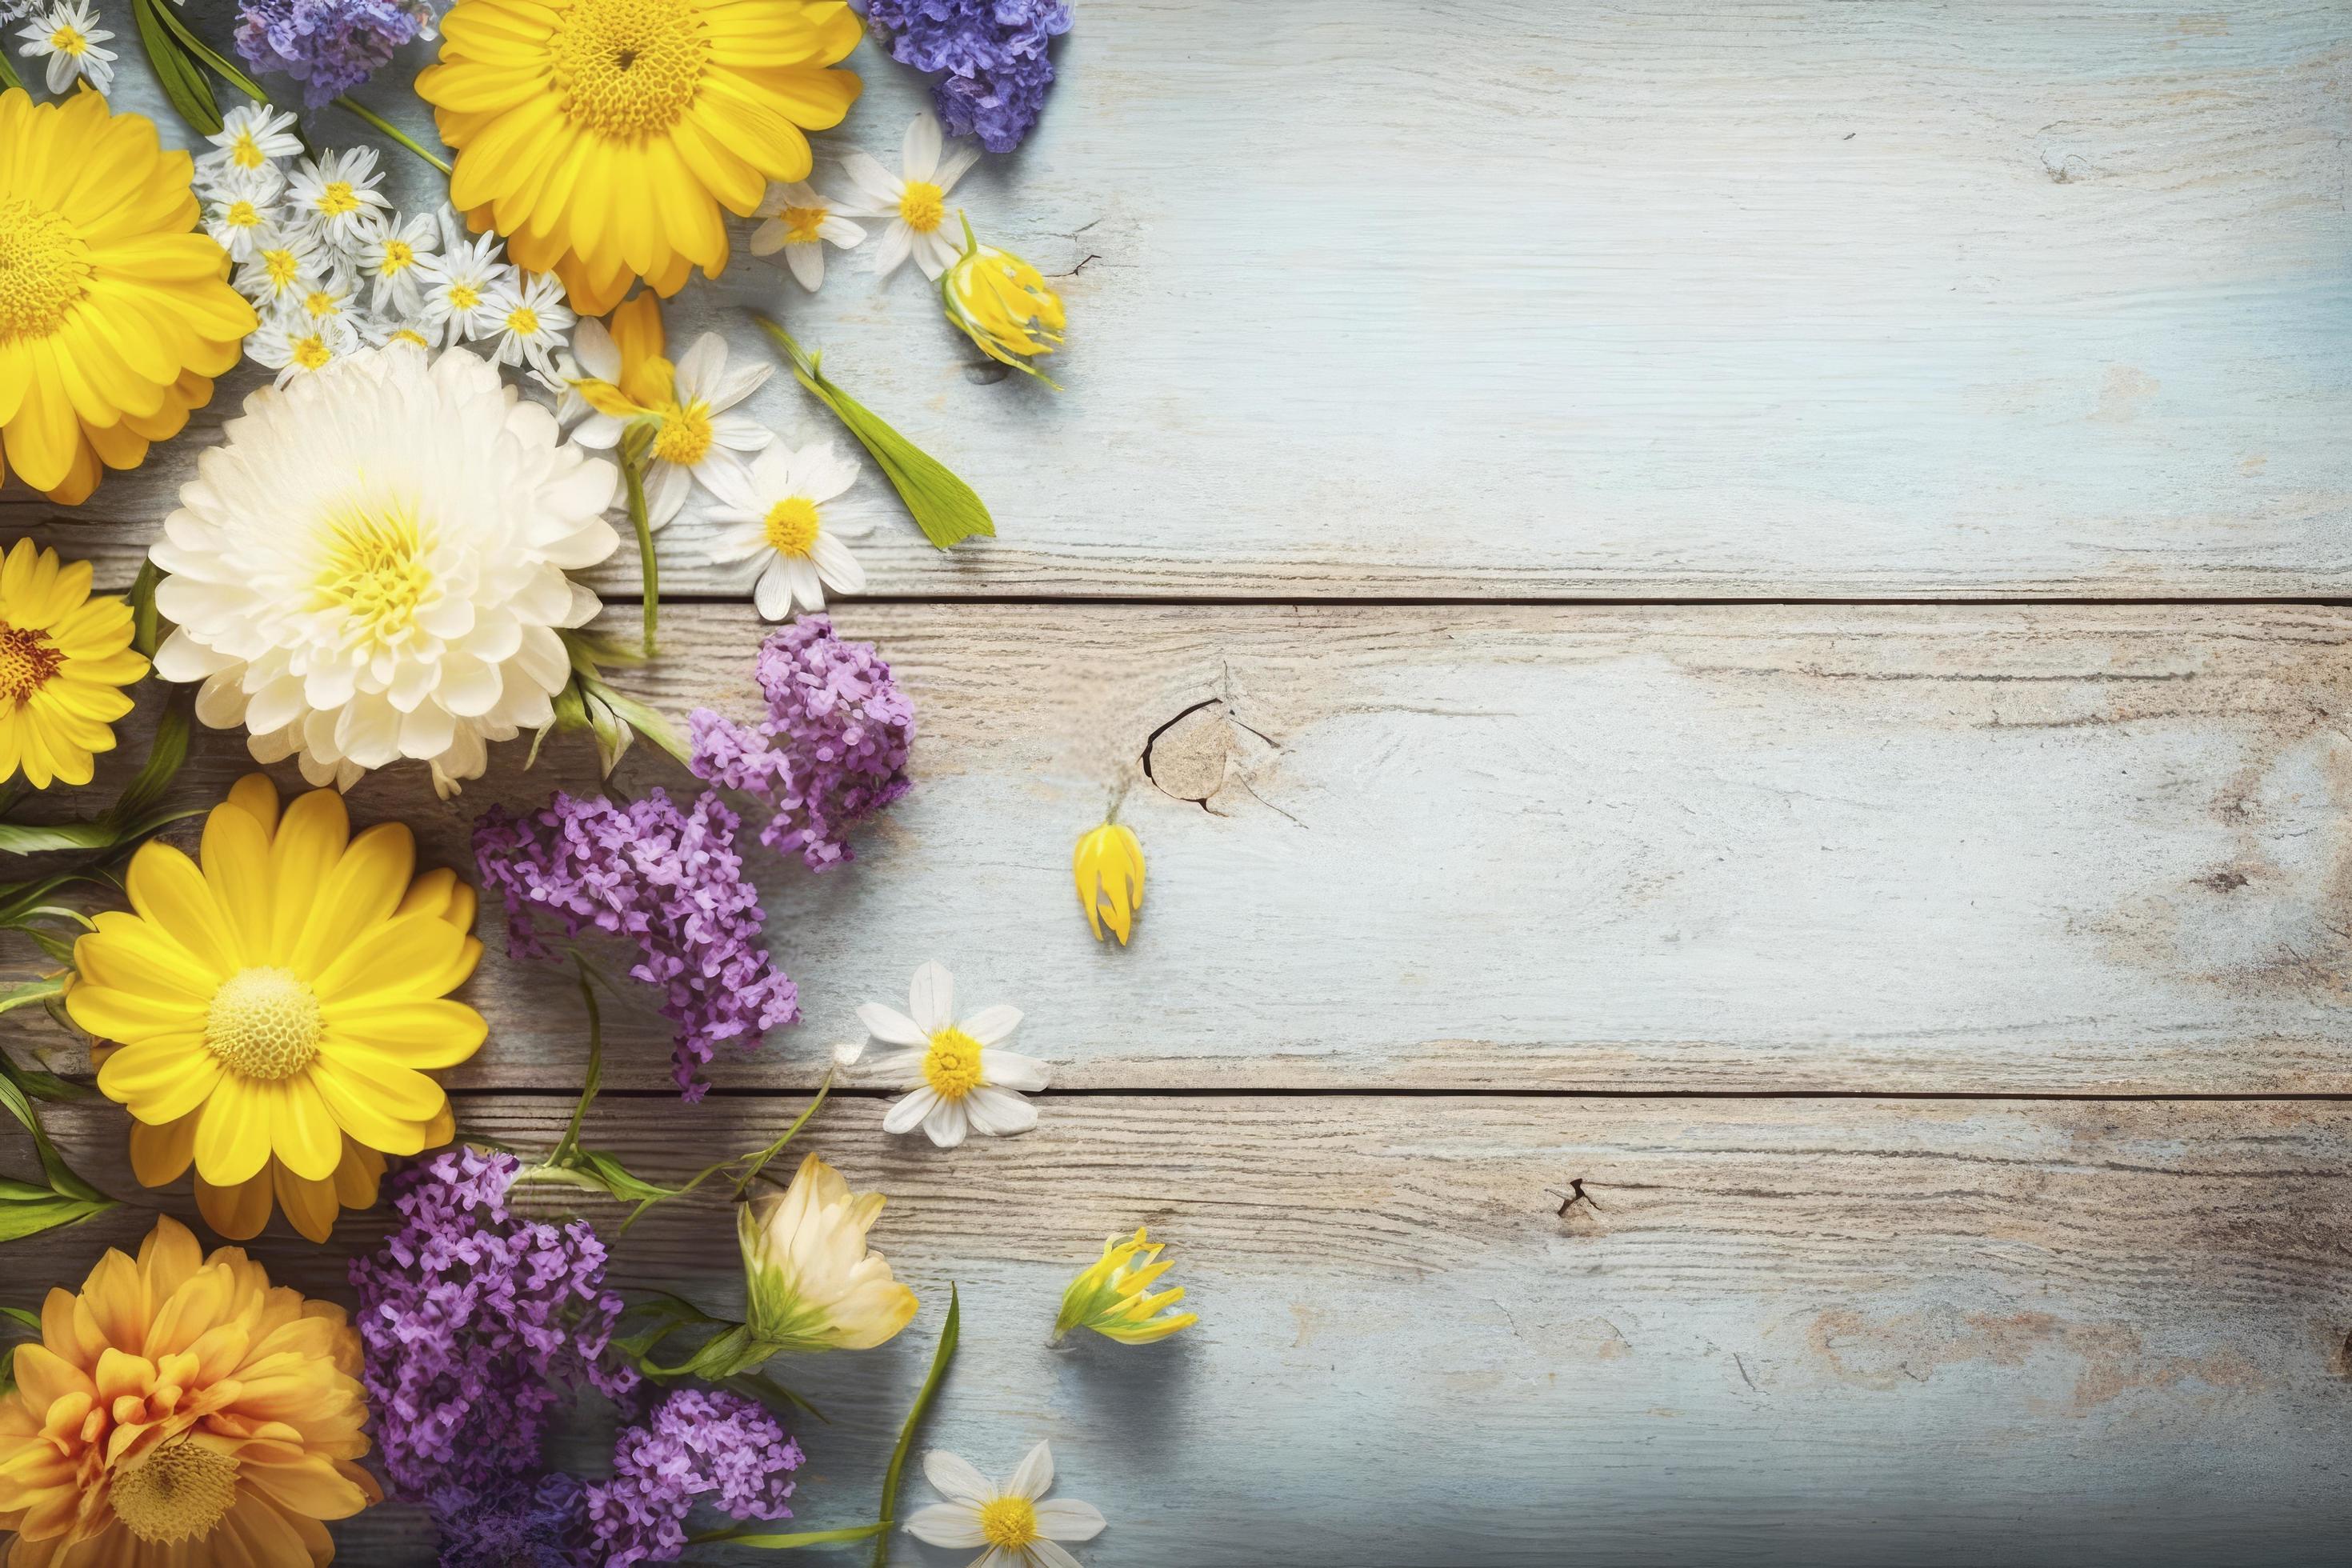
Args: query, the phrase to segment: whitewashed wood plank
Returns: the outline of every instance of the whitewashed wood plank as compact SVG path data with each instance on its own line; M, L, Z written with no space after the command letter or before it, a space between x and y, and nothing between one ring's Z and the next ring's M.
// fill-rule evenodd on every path
M729 1085L809 1083L864 1000L898 997L918 963L947 962L969 1001L1022 1006L1026 1043L1071 1087L2210 1092L2352 1092L2352 739L2343 710L2352 664L2352 611L2316 607L1145 607L862 606L841 622L892 658L919 706L915 791L859 840L856 864L819 877L755 854L773 952L801 984L808 1021L717 1076ZM495 1024L491 1045L455 1079L485 1087L578 1082L578 1008L561 974L489 963L472 990ZM456 804L437 804L413 765L353 790L357 817L414 822L431 858L464 860L473 814L592 780L585 738L570 738L527 774L518 742ZM639 682L665 708L751 711L754 626L737 607L674 613L664 658ZM1150 863L1150 897L1132 948L1097 948L1074 900L1068 854L1120 788ZM666 1082L667 1029L614 1016L616 1082ZM182 796L211 800L246 766L241 742L208 734ZM681 777L656 755L626 764L631 790ZM27 1040L62 1037L19 1015L7 1025ZM1148 742L1162 788L1138 777Z
M1800 596L2335 595L2351 585L2352 171L2341 126L2352 17L2341 5L2265 0L2198 12L2134 4L1610 4L1449 0L1091 0L1058 54L1064 78L1037 137L959 190L979 225L1063 278L1073 322L1060 398L1015 376L989 385L910 272L882 289L844 266L814 301L753 258L680 301L678 330L715 327L755 353L740 307L781 308L846 384L966 474L997 510L1003 538L940 561L902 523L867 547L876 592L893 595ZM83 509L110 526L72 533L122 580L231 398L194 433ZM847 141L887 152L921 89L871 47ZM693 563L701 529L688 521L664 540L671 586L724 594L738 584ZM757 405L797 441L825 426L787 385ZM126 61L121 100L168 116L137 60ZM395 68L368 96L420 125ZM194 0L189 16L225 38L226 0ZM7 502L0 528L18 529L50 509ZM395 153L412 196L430 172ZM635 584L625 555L604 582Z
M993 1468L1051 1439L1063 1492L1098 1503L1111 1529L1081 1555L1091 1564L1768 1563L2306 1563L2331 1559L2352 1516L2342 1477L2352 1413L2344 1397L2352 1121L2341 1105L1282 1099L1049 1098L1037 1132L942 1153L880 1135L877 1101L847 1100L821 1114L811 1143L892 1199L874 1238L926 1302L916 1329L880 1352L779 1364L834 1420L803 1427L803 1521L867 1519L882 1458L929 1351L950 1277L963 1288L964 1346L926 1437ZM1109 1233L1146 1221L1173 1247L1202 1325L1157 1349L1044 1345L1062 1283ZM709 1146L754 1145L782 1127L793 1101L607 1104L593 1138L656 1174L678 1175ZM716 1308L739 1300L727 1213L700 1202L639 1225L614 1250L626 1283L675 1285ZM152 1223L145 1214L14 1246L1 1299L22 1305ZM341 1296L342 1258L381 1233L378 1213L321 1248L271 1236L260 1252L292 1282ZM561 1128L558 1100L467 1099L467 1128L534 1149ZM388 1510L341 1531L358 1568L429 1562L415 1525ZM119 1184L120 1113L100 1106L58 1114L70 1153ZM593 1467L601 1425L582 1420L572 1455ZM899 1563L961 1563L910 1545ZM1555 1215L1571 1179L1587 1200ZM0 1163L27 1157L10 1132Z

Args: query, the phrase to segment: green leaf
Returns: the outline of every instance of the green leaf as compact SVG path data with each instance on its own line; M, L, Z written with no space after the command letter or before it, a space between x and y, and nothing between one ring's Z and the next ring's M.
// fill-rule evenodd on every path
M856 1542L876 1536L889 1529L887 1523L879 1521L866 1525L826 1531L796 1532L785 1534L757 1533L746 1531L714 1531L690 1537L690 1544L728 1544L770 1550L785 1550Z
M142 47L165 95L180 116L201 134L211 135L222 129L223 116L201 66L157 13L163 0L133 0L132 10Z
M133 650L152 660L161 643L161 622L155 601L155 592L163 575L152 559L144 559L127 599L134 613Z
M26 1309L9 1307L0 1307L0 1318L5 1318L38 1334L42 1329L41 1319L37 1313Z
M887 1468L878 1510L882 1533L877 1535L872 1568L887 1568L889 1531L897 1523L896 1504L903 1469L919 1426L930 1405L952 1359L960 1334L960 1300L957 1287L951 1282L950 1302L937 1349L928 1374L905 1421Z
M27 1095L17 1086L13 1075L0 1075L0 1106L4 1106L29 1131L52 1194L97 1205L86 1213L113 1206L113 1201L81 1179L62 1158L50 1141Z
M724 1386L733 1391L761 1401L771 1406L798 1408L818 1420L830 1425L830 1420L822 1411L795 1392L779 1384L763 1373L747 1373L723 1379Z
M0 986L0 1015L64 994L68 977L62 974L55 974L36 979Z
M22 1239L100 1214L117 1206L112 1199L86 1200L51 1192L0 1177L0 1243Z
M993 537L996 531L986 506L970 486L824 375L820 353L804 352L774 320L755 313L754 319L780 347L800 384L824 405L875 459L929 541L944 551L971 537Z
M5 47L0 47L0 92L12 89L22 89L25 86L7 60ZM5 1387L0 1387L0 1393L7 1392Z
M43 1071L21 1067L4 1052L0 1052L0 1078L13 1083L30 1100L37 1101L67 1102L89 1100L96 1096L95 1087Z
M166 701L142 766L111 807L91 818L52 825L0 824L0 850L26 854L67 850L102 851L134 846L169 824L201 813L205 807L168 808L158 804L184 762L188 751L193 689L176 689Z
M41 1324L38 1315L25 1309L0 1306L0 1316L27 1330L37 1339L41 1331ZM14 1391L16 1384L13 1372L14 1353L12 1349L5 1353L0 1353L0 1397L4 1397Z

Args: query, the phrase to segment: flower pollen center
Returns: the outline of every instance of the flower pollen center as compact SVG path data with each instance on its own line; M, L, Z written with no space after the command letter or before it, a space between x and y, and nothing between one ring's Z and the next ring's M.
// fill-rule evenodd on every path
M219 1524L236 1500L239 1470L236 1458L184 1440L159 1444L142 1463L115 1476L108 1497L116 1518L140 1541L159 1545L204 1539Z
M92 269L80 235L59 215L36 206L25 197L0 197L0 344L19 337L47 337L57 331L70 310L85 297Z
M539 333L541 323L537 312L529 306L518 306L509 312L506 324L509 330L520 336L529 337Z
M673 402L660 409L660 427L653 445L654 457L682 467L692 468L703 461L713 443L714 434L709 409L701 401L682 405Z
M79 58L89 48L89 39L70 25L61 23L50 34L48 41L52 48L69 57Z
M318 371L332 361L332 351L321 336L314 332L304 336L296 342L292 350L292 362L304 371Z
M258 226L262 220L257 209L250 200L240 199L231 203L225 215L225 221L233 227L247 228Z
M698 7L687 0L578 0L557 7L555 27L548 45L558 107L575 124L614 139L632 141L667 132L681 119L697 97L710 49Z
M11 711L23 706L31 696L55 677L64 662L61 651L43 634L0 622L0 711Z
M821 226L830 214L827 207L821 205L808 207L786 206L781 216L785 226L786 244L812 244L819 242Z
M267 161L267 156L258 146L250 130L241 130L236 135L230 150L230 161L239 167L249 170L260 168Z
M300 270L300 260L293 250L287 248L274 248L261 252L267 277L274 292L282 292L295 282Z
M415 258L413 247L405 240L394 239L384 242L380 270L384 276L394 274L414 264Z
M314 290L305 297L304 303L305 311L313 321L341 314L341 297L328 290Z
M327 183L318 200L317 206L320 216L331 217L345 216L357 210L361 205L351 183L345 180Z
M979 1511L979 1525L987 1543L995 1548L1013 1549L1027 1546L1038 1538L1034 1504L1027 1499L1007 1496L994 1499L982 1505Z
M907 181L898 206L899 216L916 232L927 234L938 230L944 219L944 192L938 184L925 181Z
M310 986L284 967L263 966L242 969L220 984L207 1010L205 1044L227 1068L253 1079L274 1082L291 1078L307 1068L318 1053L322 1026L320 1003Z
M340 611L339 646L369 645L379 650L404 643L415 634L417 616L435 583L427 559L431 542L411 507L396 502L388 508L355 506L326 521L327 544L315 584L320 610Z
M453 310L466 311L475 310L481 302L480 293L475 287L463 283L456 283L449 287L446 296L448 304Z
M982 1046L959 1027L950 1026L932 1036L921 1068L929 1086L943 1099L961 1100L982 1083Z
M793 496L775 502L763 520L766 542L782 555L803 558L809 554L819 533L819 515L815 503L807 497Z

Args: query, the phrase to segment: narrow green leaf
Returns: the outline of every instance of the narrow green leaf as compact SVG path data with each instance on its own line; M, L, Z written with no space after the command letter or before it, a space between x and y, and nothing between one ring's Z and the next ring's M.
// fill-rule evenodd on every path
M136 844L169 824L201 813L204 807L166 808L159 803L185 760L189 743L193 691L183 688L167 699L142 767L111 807L91 818L48 825L0 823L0 850L26 854L68 850L91 851L111 850Z
M0 47L0 91L13 89L23 89L24 84L7 60L5 47ZM5 1388L0 1388L0 1393L7 1392Z
M26 1309L12 1307L0 1307L0 1315L37 1333L42 1331L41 1317L36 1312Z
M896 1506L902 1473L919 1426L929 1408L952 1359L960 1332L960 1300L957 1287L951 1282L950 1303L929 1371L905 1421L887 1468L878 1510L880 1517L873 1568L887 1568L889 1531L897 1523Z
M53 1145L29 1098L10 1075L0 1075L0 1106L4 1106L28 1131L53 1195L98 1206L85 1212L113 1206L112 1200L80 1178L65 1161Z
M830 1425L830 1420L823 1412L797 1393L782 1385L763 1373L746 1373L725 1379L724 1385L733 1391L761 1400L772 1407L786 1407L801 1409L817 1420Z
M163 575L152 559L144 559L127 599L134 613L134 633L132 646L134 650L152 660L160 644L160 616L155 603L155 593Z
M588 696L604 704L639 735L650 742L684 766L690 766L691 748L661 713L640 700L627 696L598 679L589 679L583 681Z
M128 821L151 811L160 800L188 755L194 693L190 687L175 690L158 719L158 726L141 770L125 788L110 814Z
M22 1067L0 1050L0 1078L13 1083L32 1101L70 1102L93 1099L97 1092L94 1087L44 1071Z
M727 1544L769 1550L785 1550L856 1542L877 1536L889 1528L887 1523L878 1521L871 1524L834 1530L781 1534L757 1533L745 1531L713 1531L690 1537L690 1544Z
M118 1206L110 1199L87 1200L31 1188L31 1196L20 1199L10 1190L23 1185L11 1181L0 1189L0 1243L21 1239L85 1219Z
M340 95L332 100L335 105L382 133L437 170L446 177L453 174L452 164L428 150L393 123L347 95Z
M765 1167L793 1141L824 1101L829 1093L832 1072L829 1068L811 1102L775 1142L747 1160L748 1168L743 1172L735 1187L735 1196L741 1198L753 1180L759 1177Z
M220 131L224 118L202 68L157 12L162 0L132 0L134 20L141 43L159 84L179 115L201 134L209 135Z
M66 989L67 977L63 974L55 974L37 979L0 986L0 1016L20 1007L39 1003L52 996L61 996ZM13 1083L13 1075L6 1081Z

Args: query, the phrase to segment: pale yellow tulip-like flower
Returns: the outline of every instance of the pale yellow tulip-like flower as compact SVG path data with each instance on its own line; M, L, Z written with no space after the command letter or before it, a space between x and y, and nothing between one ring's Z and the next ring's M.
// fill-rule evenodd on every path
M1156 1315L1185 1297L1181 1287L1148 1294L1149 1288L1173 1265L1158 1259L1164 1245L1148 1243L1147 1227L1139 1226L1130 1238L1108 1237L1101 1258L1076 1276L1066 1291L1053 1338L1057 1342L1075 1329L1086 1328L1125 1344L1142 1344L1164 1339L1197 1322L1197 1313L1186 1312Z
M1062 300L1032 263L1000 248L977 243L967 217L964 221L965 249L940 279L940 296L947 318L992 359L1033 375L1058 391L1060 387L1029 362L1053 353L1062 343L1066 317Z
M1103 940L1106 925L1123 947L1129 942L1135 914L1143 904L1146 863L1137 836L1126 826L1108 822L1082 837L1073 853L1073 873L1077 893L1097 941Z
M834 1349L868 1349L890 1340L912 1320L919 1305L913 1293L895 1279L884 1256L866 1248L866 1234L887 1201L881 1193L853 1194L840 1173L813 1153L804 1158L786 1193L739 1208L739 1237L747 1279L747 1327L753 1339L778 1351L807 1352Z

